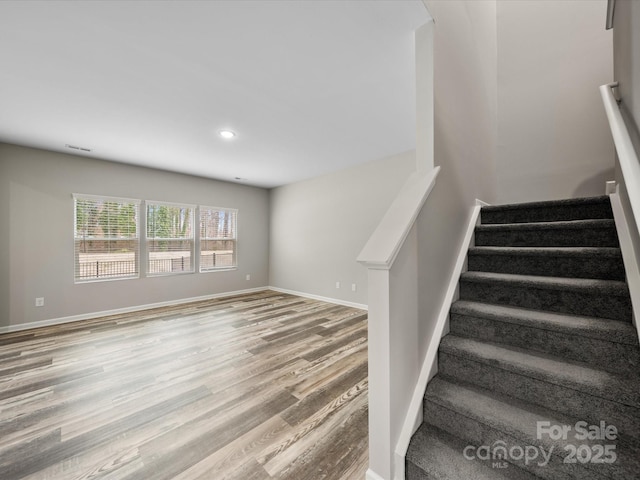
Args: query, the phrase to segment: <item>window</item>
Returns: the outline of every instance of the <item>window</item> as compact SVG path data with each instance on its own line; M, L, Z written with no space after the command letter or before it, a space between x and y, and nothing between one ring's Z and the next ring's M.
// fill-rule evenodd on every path
M200 206L200 271L202 272L225 268L235 267L237 263L237 210Z
M199 272L206 272L237 267L237 210L217 207L200 207L162 202L145 202L146 210L141 210L143 204L141 200L74 194L75 281L82 282L123 278L138 278L140 274L140 239L144 237L146 248L146 275L152 276L195 272L195 250L198 245ZM140 230L147 235L141 237ZM199 225L195 223L198 214ZM199 243L195 242L198 234Z
M80 282L121 278L135 278L139 276L139 213L140 201L107 197L100 197L85 195L74 195L74 211L75 281Z
M187 205L181 205L153 202L147 202L147 210L146 221L148 268L146 272L150 275L161 275L179 273L194 272L194 217L195 207Z

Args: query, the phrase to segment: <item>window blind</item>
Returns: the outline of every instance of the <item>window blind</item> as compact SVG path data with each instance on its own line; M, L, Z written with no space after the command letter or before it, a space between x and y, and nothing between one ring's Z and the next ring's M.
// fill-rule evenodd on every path
M223 208L200 206L200 226L199 230L200 238L200 272L210 271L223 268L228 268L237 266L237 210Z
M74 194L74 217L75 281L80 282L122 278L135 278L139 276L139 224L140 200L135 200Z
M158 202L147 202L146 214L147 262L148 267L147 271L148 275L163 275L190 272L194 272L194 223L195 207L188 205L171 204Z

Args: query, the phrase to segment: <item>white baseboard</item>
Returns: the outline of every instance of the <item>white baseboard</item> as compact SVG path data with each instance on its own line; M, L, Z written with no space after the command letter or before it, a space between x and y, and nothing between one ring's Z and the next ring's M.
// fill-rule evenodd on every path
M394 480L406 480L406 466L405 461L406 451L404 455L399 455L397 451L394 454L395 469L394 470ZM422 421L422 415L420 415L420 421Z
M479 223L481 207L489 204L477 201L471 212L471 216L451 274L446 292L443 298L433 334L428 346L413 395L399 437L395 450L395 480L404 480L404 469L406 453L412 436L422 422L422 409L424 394L428 382L437 372L437 354L441 338L448 333L450 305L458 298L458 286L461 273L466 270L468 250L474 243L474 235L475 227Z
M73 322L101 317L145 310L155 308L207 300L229 296L239 295L253 293L268 290L268 287L258 287L256 288L226 292L161 302L109 310L95 312L26 323L17 325L13 325L0 327L0 334L13 332L36 328L63 324Z
M366 473L366 480L385 480L385 479L370 469L368 469Z
M633 319L640 340L640 274L639 263L640 259L636 257L630 229L619 194L615 193L610 195L610 199L624 264L626 276L631 298L633 315Z
M368 305L364 304L356 303L333 298L325 297L313 294L297 291L285 289L277 287L269 286L268 289L278 292L285 293L298 296L317 300L326 302L355 308L364 310L368 310Z
M266 286L249 289L225 292L195 297L191 297L174 300L134 306L93 312L26 323L16 325L0 326L0 334L32 329L37 328L58 325L106 316L128 313L155 308L207 300L229 296L239 295L253 293L266 290L271 290L282 293L286 293L336 304L367 310L367 305L356 303L289 290Z

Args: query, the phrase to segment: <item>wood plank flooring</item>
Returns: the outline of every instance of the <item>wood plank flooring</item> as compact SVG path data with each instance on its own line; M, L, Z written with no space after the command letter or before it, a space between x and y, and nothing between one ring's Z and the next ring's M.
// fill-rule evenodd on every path
M107 317L58 326L0 335L0 479L53 479L76 480L104 479L143 480L159 479L198 480L364 480L368 462L367 312L271 291Z

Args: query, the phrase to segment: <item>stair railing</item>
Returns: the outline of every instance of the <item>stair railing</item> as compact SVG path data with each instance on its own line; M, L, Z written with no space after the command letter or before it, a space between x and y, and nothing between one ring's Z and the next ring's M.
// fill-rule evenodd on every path
M615 82L599 87L612 134L622 175L615 192L610 197L626 273L626 277L630 290L633 312L633 321L640 339L640 162L629 130L620 106L621 102L614 97L613 89L619 85Z
M607 6L606 23L605 28L608 30L613 28L613 19L615 7L615 0L608 0Z
M618 81L600 86L600 90L619 161L620 167L622 173L633 215L636 218L634 224L638 234L640 234L640 227L638 223L640 220L640 163L625 121L620 110L619 104L614 95L612 89L618 86Z
M366 267L368 272L368 342L369 434L369 468L366 475L367 480L390 480L397 477L396 470L403 467L396 464L394 452L420 370L417 336L418 332L418 238L415 223L435 183L441 167L437 167L427 174L415 173L408 179L358 257L358 261Z

